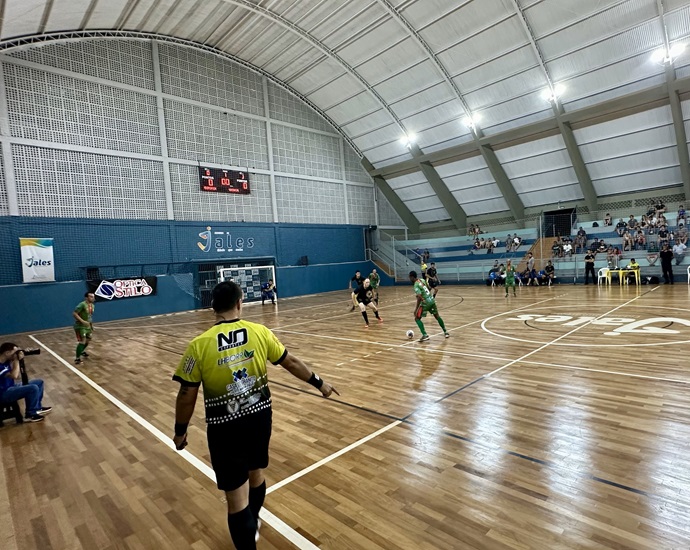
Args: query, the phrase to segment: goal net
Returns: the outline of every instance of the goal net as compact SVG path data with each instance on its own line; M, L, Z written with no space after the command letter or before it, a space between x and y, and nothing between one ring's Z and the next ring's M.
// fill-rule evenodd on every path
M218 283L227 280L237 283L243 290L245 302L261 300L261 285L272 279L276 287L278 286L275 275L275 270L274 266L262 266L260 267L248 267L218 268Z

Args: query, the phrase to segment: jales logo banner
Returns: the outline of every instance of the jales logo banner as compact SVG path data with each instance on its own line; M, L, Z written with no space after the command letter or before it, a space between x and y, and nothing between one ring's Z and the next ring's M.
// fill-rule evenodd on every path
M20 238L20 244L23 278L23 283L48 282L55 281L54 269L53 238Z

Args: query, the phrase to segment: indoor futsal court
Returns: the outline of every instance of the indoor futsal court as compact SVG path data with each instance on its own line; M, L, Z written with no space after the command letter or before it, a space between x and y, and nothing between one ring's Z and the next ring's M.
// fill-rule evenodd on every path
M380 310L384 322L365 330L359 312L350 313L347 291L280 300L278 306L247 305L243 318L269 325L284 344L337 387L342 396L325 399L278 367L268 368L275 412L260 549L406 549L631 548L690 548L690 480L684 463L690 431L685 395L690 384L684 351L690 338L690 312L687 287L581 286L519 287L518 296L505 298L502 288L441 285L437 303L451 336L445 340L432 317L424 318L431 340L421 343L412 318L414 299L410 285L382 288ZM74 367L69 330L51 330L15 337L21 345L41 345L45 358L30 369L50 382L47 392L55 411L48 422L28 428L14 425L0 430L3 453L0 489L16 496L10 507L27 510L20 521L4 522L3 532L15 532L13 549L113 548L225 548L228 544L222 496L211 479L202 408L197 404L187 450L176 454L169 444L177 385L169 379L187 341L213 323L212 312L207 310L97 324L89 359ZM406 330L415 328L416 338L408 341Z

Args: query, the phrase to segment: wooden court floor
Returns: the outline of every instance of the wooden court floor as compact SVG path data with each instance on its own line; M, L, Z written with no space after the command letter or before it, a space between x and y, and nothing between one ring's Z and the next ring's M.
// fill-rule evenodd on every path
M280 301L277 306L247 305L244 318L269 325L287 347L340 389L341 398L326 400L278 367L269 367L274 406L274 424L261 549L570 549L575 548L690 549L690 367L690 286L630 287L558 286L520 289L506 299L502 288L442 286L438 296L439 310L452 336L444 340L433 317L425 320L431 339L424 343L406 340L405 330L417 329L412 318L414 299L410 285L382 289L381 314L385 322L365 330L359 312L350 313L347 291ZM73 338L69 328L13 337L21 346L43 345L42 355L26 359L31 375L46 380L46 402L56 408L44 423L16 425L10 420L0 430L0 546L3 550L64 549L231 549L222 496L210 478L201 400L192 422L188 452L178 454L169 447L177 385L169 379L187 342L214 322L209 310L97 324L87 364L73 368Z

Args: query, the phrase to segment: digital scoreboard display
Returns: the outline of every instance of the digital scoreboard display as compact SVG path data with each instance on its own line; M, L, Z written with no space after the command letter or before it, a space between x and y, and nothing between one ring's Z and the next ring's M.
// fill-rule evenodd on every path
M199 166L200 180L200 191L209 192L243 194L250 194L250 189L248 175L246 172L240 172L231 170Z

